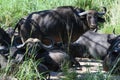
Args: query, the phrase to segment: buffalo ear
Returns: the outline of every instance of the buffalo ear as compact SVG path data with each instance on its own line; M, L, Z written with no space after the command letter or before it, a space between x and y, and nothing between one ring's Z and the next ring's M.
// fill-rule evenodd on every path
M102 22L101 23L105 22L105 19L100 17L98 17L98 22Z

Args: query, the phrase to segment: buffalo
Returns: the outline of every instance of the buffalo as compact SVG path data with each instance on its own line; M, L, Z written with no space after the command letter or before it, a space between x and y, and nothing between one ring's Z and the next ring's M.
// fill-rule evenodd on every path
M92 31L88 31L81 36L73 43L70 45L70 52L72 56L77 57L88 57L92 58L99 59L103 60L106 56L107 55L107 51L110 45L108 42L109 39L112 39L116 37L116 35L114 34L105 34L97 33Z
M25 60L25 58L30 59L28 58L33 58L36 62L36 60L40 60L42 64L46 66L49 70L54 71L56 71L61 70L62 64L63 63L68 59L69 59L69 57L67 53L61 50L55 49L46 49L46 47L42 45L40 40L35 38L36 39L30 38L29 39L25 41L25 43L18 46L17 45L17 49L12 56L14 62L16 63L21 62Z
M5 68L7 64L7 58L8 60L6 52L7 53L8 52L8 48L11 44L11 39L7 33L6 33L4 29L0 28L0 68Z
M39 65L38 63L37 68L38 72L43 73L43 76L46 76L47 74L48 78L50 78L50 74L49 71L57 71L61 70L62 66L66 61L67 59L68 61L69 57L67 53L61 50L52 49L48 49L47 47L42 44L40 40L35 38L36 39L30 38L29 39L25 41L25 43L15 46L10 46L9 48L5 47L1 47L0 45L0 68L5 68L10 57L11 67L11 69L15 69L15 65L17 64L21 64L24 63L22 62L31 58L35 61L39 61ZM1 53L2 51L2 55Z
M114 34L105 34L97 33L92 31L88 31L86 32L81 36L74 42L70 44L69 45L69 55L71 58L72 61L73 59L73 63L78 66L81 67L79 63L77 62L75 58L78 57L83 58L87 57L88 58L93 58L97 59L104 60L105 56L106 58L107 53L107 49L108 49L110 45L107 41L110 39L112 39L116 37L116 35ZM56 47L60 47L62 49L66 49L66 47L62 47L62 46L61 44L57 44L60 45Z
M120 74L119 70L120 71L119 65L120 67L120 59L119 61L120 53L120 35L112 39L108 40L108 41L110 44L110 46L107 51L107 55L104 60L103 65L104 70L107 71L111 71L112 74Z
M35 12L30 13L27 17L23 18L16 24L15 29L15 31L18 27L19 36L20 35L23 42L24 42L29 38L37 38L41 40L41 41L46 43L47 45L50 39L51 40L55 41L55 43L58 42L68 43L69 41L72 42L76 40L81 35L85 32L89 30L93 30L98 28L98 22L102 23L105 22L105 19L100 16L104 15L106 13L106 9L104 6L102 12L99 12L95 10L89 10L85 11L85 10L80 8L76 8L72 6L61 6L50 10L46 10Z
M55 45L55 47L65 50L67 50L69 48L68 53L69 51L69 56L70 56L72 61L76 66L81 67L79 63L77 62L75 58L78 57L83 58L87 57L88 58L92 58L97 59L104 60L105 56L106 58L108 47L109 49L110 43L108 43L108 40L111 39L115 38L117 36L114 34L107 34L99 33L91 31L88 31L86 32L81 36L74 42L69 44L69 46L68 45L64 47L63 45L62 47L62 43L57 43L59 44Z
M12 29L11 27L9 28L5 31L4 29L0 28L0 66L1 68L5 68L7 64L9 54L10 55L12 54L8 51L11 50L12 52L13 53L18 49L16 48L15 47L15 43L18 43L16 41L17 39L14 38L12 43L12 37L14 34L14 29ZM22 40L20 39L18 40L20 41ZM17 45L16 44L16 46L17 46Z

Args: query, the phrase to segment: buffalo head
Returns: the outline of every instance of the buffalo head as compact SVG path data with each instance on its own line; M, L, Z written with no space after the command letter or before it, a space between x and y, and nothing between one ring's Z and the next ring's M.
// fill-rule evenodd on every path
M105 14L106 13L106 9L107 8L103 7L103 11L101 12L99 12L95 10L90 10L82 12L79 13L79 15L82 19L86 19L87 21L87 23L90 29L94 29L93 30L98 28L98 22L103 22L101 23L105 22L105 19L100 17L101 16Z
M117 74L115 73L119 74L120 68L120 59L119 61L120 55L120 36L117 36L117 37L108 41L110 44L110 46L107 52L107 55L105 59L104 58L103 66L104 70L108 71L112 71L110 72Z

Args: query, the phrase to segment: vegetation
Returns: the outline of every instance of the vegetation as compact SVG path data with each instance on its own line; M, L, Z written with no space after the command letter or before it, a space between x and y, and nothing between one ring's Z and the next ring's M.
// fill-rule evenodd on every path
M10 26L14 27L17 21L22 17L26 16L30 13L34 11L38 11L43 10L50 9L54 8L58 6L70 5L83 8L87 10L87 9L91 9L94 8L98 10L101 8L99 7L105 6L107 9L107 14L105 16L106 20L107 20L105 24L102 26L101 27L100 31L106 33L111 33L114 27L116 29L116 33L119 34L119 30L120 30L119 26L120 22L120 15L119 17L120 8L119 10L120 5L120 1L118 0L70 0L72 1L67 0L63 1L64 0L9 0L11 1L5 0L0 0L0 25L1 27L6 29L6 27L10 27Z
M20 18L21 18L28 15L30 13L34 11L38 11L43 10L55 8L55 7L60 6L70 5L83 8L87 10L93 8L97 10L100 10L100 7L105 6L107 8L107 12L105 16L106 21L103 26L101 24L99 32L104 33L112 33L112 32L115 27L115 30L116 34L120 34L120 8L120 0L0 0L0 27L5 29L9 27L14 27ZM19 67L20 69L17 73L11 74L9 74L14 76L20 80L33 80L33 77L37 77L36 76L40 77L40 74L37 74L39 73L32 70L36 70L35 66L32 66L36 64L31 60L28 60L30 61L26 61ZM103 74L99 72L98 74L91 75L85 76L87 77L83 80L104 80L109 79ZM72 80L76 79L75 76L77 76L75 72L74 74L74 70L73 73L67 71L64 69L65 72L69 72L65 75L68 77L62 80L71 80L70 76L71 75L74 75L74 77L72 76L71 77L75 79ZM6 71L0 71L0 73L7 73L8 70L4 70ZM80 79L78 80L82 80L84 79ZM26 70L28 71L25 71ZM89 75L89 72L88 73Z

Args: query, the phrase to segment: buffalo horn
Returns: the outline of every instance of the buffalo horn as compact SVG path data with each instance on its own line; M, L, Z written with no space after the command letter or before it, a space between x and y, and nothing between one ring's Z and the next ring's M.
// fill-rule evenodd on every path
M52 39L48 38L45 38L50 40L52 44L50 45L48 45L42 44L40 40L36 38L30 38L28 39L24 42L24 43L17 46L17 48L22 48L23 47L28 43L40 43L40 45L44 48L48 48L46 49L51 48L52 48L54 43Z
M24 47L25 44L24 43L16 46L18 49Z
M82 16L87 14L89 12L87 11L83 12L77 14L80 16Z
M8 50L9 49L4 46L0 46L0 51L4 50Z

